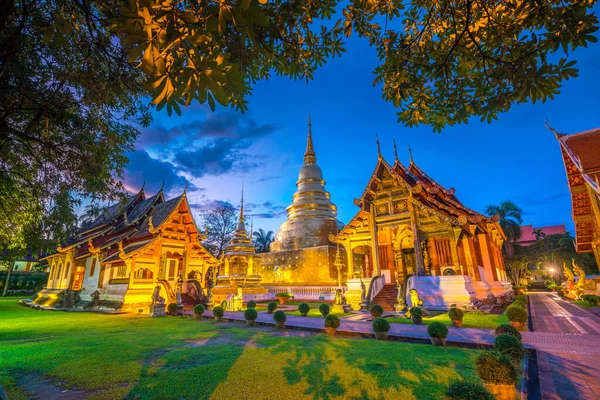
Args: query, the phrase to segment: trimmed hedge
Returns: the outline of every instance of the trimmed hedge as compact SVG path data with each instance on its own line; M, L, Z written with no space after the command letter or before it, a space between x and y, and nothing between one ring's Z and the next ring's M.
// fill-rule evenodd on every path
M422 318L422 312L421 308L417 307L411 307L409 311L411 318Z
M253 308L249 308L244 312L244 316L246 320L249 320L254 321L257 319L258 315L257 311Z
M522 336L518 330L519 329L517 329L511 325L507 324L503 324L498 326L495 330L496 337L505 334L514 336L520 340L522 340Z
M322 304L319 306L319 310L323 316L324 317L325 317L330 314L330 308L328 304Z
M436 322L433 322L428 326L427 331L430 337L435 338L446 338L448 334L448 329L445 325L440 322L434 321Z
M372 328L374 332L388 332L390 329L390 325L388 321L386 319L382 318L378 318L374 320L372 324Z
M336 315L330 314L325 317L324 326L327 328L333 328L337 329L340 325L340 320Z
M450 319L453 320L457 320L462 321L464 317L464 314L462 310L458 308L453 307L452 309L451 307L448 313Z
M497 336L494 342L494 350L495 350L510 357L514 362L520 362L524 358L526 351L523 345L520 340L516 337L509 334L502 334Z
M506 309L505 313L509 321L522 323L526 323L528 318L528 315L526 310L522 307L518 305L513 304Z
M475 361L477 374L485 383L498 384L515 385L518 380L518 373L510 357L507 356L496 351L483 351L477 356Z
M247 308L249 309L253 308L252 309L256 308L256 302L254 300L250 300L247 304Z
M582 300L591 304L598 305L600 306L600 296L595 295L591 294L585 294L581 296L581 298Z
M217 306L213 308L213 314L214 316L219 318L223 317L224 313L224 309L220 306Z
M450 385L446 393L447 398L451 400L495 400L495 396L488 391L486 387L479 382L473 381L456 381Z
M205 309L203 305L199 304L194 307L194 314L201 315L204 313Z
M275 302L269 302L267 306L267 309L272 312L273 311L277 309L278 304Z
M178 308L176 303L169 303L167 307L167 311L171 314L175 314L177 312Z
M277 322L282 322L286 321L287 318L285 313L281 310L277 310L279 311L275 311L273 315L273 319Z
M373 317L377 318L381 317L384 311L382 306L381 306L377 304L373 304L370 309L370 312Z
M525 295L517 295L515 298L515 303L519 303L523 305L524 307L527 303L527 299Z
M310 310L310 306L306 303L301 303L298 307L299 312L302 313L308 313Z

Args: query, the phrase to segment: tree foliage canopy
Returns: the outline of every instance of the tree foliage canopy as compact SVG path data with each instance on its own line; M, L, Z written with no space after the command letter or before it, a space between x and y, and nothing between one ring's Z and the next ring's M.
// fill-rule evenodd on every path
M232 205L228 203L221 203L212 209L202 211L200 218L200 222L201 230L207 230L208 234L206 239L203 243L207 250L217 258L221 257L227 244L232 238L237 225L236 211Z

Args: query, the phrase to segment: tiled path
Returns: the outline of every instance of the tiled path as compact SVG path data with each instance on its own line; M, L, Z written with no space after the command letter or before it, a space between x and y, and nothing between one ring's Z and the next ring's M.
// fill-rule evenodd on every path
M533 324L533 332L528 335L542 342L536 345L542 399L600 399L600 318L580 307L562 299L554 293L531 293L529 297L530 301L530 311Z

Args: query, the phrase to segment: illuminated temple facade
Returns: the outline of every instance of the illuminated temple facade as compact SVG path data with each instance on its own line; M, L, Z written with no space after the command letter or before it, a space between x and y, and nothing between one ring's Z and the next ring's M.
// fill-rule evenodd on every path
M317 159L313 144L310 118L309 116L307 144L303 162L296 185L297 189L293 196L292 204L287 207L287 219L280 227L270 247L270 252L260 254L260 274L265 284L275 285L279 284L310 285L336 285L340 281L346 281L346 267L338 270L335 264L335 259L337 248L329 239L331 235L335 235L344 225L337 220L337 207L332 203L330 194L326 190L322 172L317 163Z
M199 243L205 238L195 224L185 192L176 198L165 200L162 189L154 196L146 198L143 188L140 192L130 197L126 203L111 206L89 226L77 233L75 237L66 244L59 247L57 253L46 258L50 267L48 286L39 293L34 302L40 305L51 306L74 307L86 308L93 307L115 309L132 312L147 312L155 286L161 287L160 295L169 303L176 302L176 294L179 290L184 303L196 304L203 299L205 278L210 268L218 267L218 261Z

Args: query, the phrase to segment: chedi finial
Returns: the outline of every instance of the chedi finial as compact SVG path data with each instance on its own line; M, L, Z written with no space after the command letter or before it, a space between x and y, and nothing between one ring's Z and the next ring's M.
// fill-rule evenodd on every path
M308 121L308 132L307 145L306 150L304 156L304 164L307 165L315 165L316 163L316 155L314 151L313 143L312 138L312 129L311 116L309 112Z

